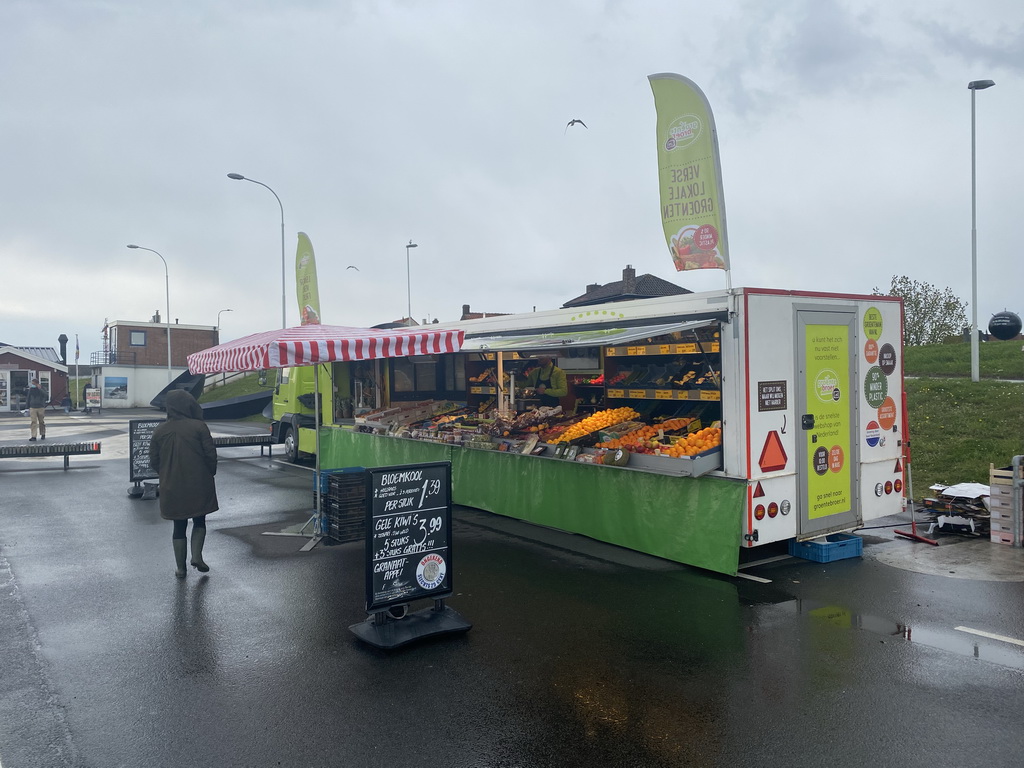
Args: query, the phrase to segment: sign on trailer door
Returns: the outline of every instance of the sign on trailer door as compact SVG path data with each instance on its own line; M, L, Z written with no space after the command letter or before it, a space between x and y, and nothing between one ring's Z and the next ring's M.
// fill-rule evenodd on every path
M798 440L801 494L801 507L798 522L798 535L804 537L846 527L860 520L855 478L859 449L854 433L856 399L855 395L856 313L850 309L827 311L816 309L797 310L797 383L801 417L802 439Z

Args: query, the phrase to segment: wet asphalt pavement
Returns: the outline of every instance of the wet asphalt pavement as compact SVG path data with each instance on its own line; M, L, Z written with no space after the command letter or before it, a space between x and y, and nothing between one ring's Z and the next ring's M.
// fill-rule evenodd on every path
M159 518L157 502L128 497L127 418L153 418L149 411L49 416L50 441L101 439L102 455L73 457L66 472L61 458L0 459L0 766L4 768L235 766L508 766L1016 766L1022 763L1024 694L1024 552L951 536L939 548L893 538L891 528L864 531L864 557L823 564L783 556L779 548L758 548L746 579L725 577L459 506L453 521L454 590L447 603L474 624L472 630L384 652L360 642L348 627L364 619L364 548L356 542L300 551L305 539L261 535L301 527L312 507L312 473L249 448L221 449L217 481L221 510L208 518L208 575L174 579L169 523ZM28 419L2 417L0 446L24 442ZM253 424L211 424L215 435L257 431Z

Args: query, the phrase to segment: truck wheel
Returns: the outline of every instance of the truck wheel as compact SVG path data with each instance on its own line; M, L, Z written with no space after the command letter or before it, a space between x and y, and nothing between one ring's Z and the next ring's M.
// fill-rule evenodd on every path
M290 428L285 428L285 432L283 441L285 457L288 462L295 463L298 461L299 454L296 434L294 429Z

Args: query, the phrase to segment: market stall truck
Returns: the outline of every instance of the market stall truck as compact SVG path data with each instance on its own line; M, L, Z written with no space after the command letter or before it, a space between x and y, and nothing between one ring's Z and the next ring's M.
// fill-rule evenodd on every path
M721 426L721 445L698 457L635 456L623 467L544 456L522 455L516 450L482 451L427 441L417 445L416 433L363 434L341 417L359 379L348 364L338 364L320 381L325 408L321 447L323 467L380 466L415 460L452 460L454 502L588 536L669 559L727 573L737 572L740 550L792 539L801 541L858 528L867 521L901 512L904 498L903 429L902 303L893 297L739 288L582 308L493 317L444 325L465 330L463 352L416 363L438 369L423 379L436 382L462 371L462 399L472 401L466 364L449 359L556 350L559 366L570 367L579 354L593 357L604 379L597 408L632 408L646 414L659 405L670 405L682 414L690 408ZM312 410L294 403L313 389L292 371L275 401L277 435L303 452L313 452ZM713 374L714 388L671 390L656 385L616 386L611 382L626 369L656 370L694 357ZM394 370L405 363L385 361L377 371L379 405L385 408L428 393L396 390ZM714 339L713 343L690 343L690 339Z

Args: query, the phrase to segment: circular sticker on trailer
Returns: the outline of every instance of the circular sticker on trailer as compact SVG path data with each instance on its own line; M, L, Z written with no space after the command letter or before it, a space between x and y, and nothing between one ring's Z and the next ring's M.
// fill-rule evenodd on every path
M887 396L878 408L878 421L882 429L888 431L894 426L896 419L896 404L892 397Z
M881 406L888 394L887 389L887 379L879 366L873 366L868 371L865 377L864 384L864 395L867 402L871 407L876 409Z
M865 343L864 350L864 356L866 361L870 364L875 364L878 359L879 350L877 340L869 338Z
M895 349L891 344L885 343L880 349L878 359L878 363L883 373L887 376L891 375L895 371L897 362Z
M441 585L446 575L446 564L444 560L441 556L432 553L422 558L417 566L416 573L416 578L419 585L425 589L434 589Z
M814 472L819 475L825 475L829 469L829 450L819 445L811 456L811 464Z
M814 382L814 391L819 400L823 402L835 402L839 401L841 394L839 387L839 378L837 374L834 370L825 368L821 370L816 374Z
M868 445L875 448L879 443L881 431L879 424L875 421L871 421L867 424L865 437Z
M863 329L867 338L876 340L880 338L883 328L883 320L882 315L879 309L875 307L870 307L865 312L863 320Z
M837 445L832 447L829 453L829 469L833 472L839 472L842 470L844 463L844 452L840 446Z

